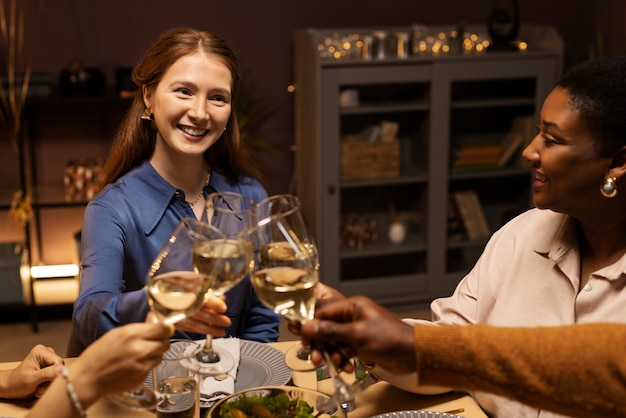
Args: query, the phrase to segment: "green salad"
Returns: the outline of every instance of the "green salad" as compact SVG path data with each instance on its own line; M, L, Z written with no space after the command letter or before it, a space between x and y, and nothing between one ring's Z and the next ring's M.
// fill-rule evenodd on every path
M314 417L314 408L305 401L297 399L290 399L288 395L284 393L279 394L265 395L254 394L247 396L241 396L236 400L228 402L221 406L219 413L221 418L309 418Z

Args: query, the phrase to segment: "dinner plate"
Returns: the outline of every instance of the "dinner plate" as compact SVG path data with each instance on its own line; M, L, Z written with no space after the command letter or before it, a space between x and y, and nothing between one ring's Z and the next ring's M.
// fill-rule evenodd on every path
M415 410L413 411L401 411L386 413L377 415L370 418L462 418L461 416L457 415L440 412L428 411Z
M287 384L292 377L292 370L285 365L283 352L266 344L245 340L241 340L240 362L235 382L235 391L237 392L254 387L265 386L282 386Z
M240 360L235 383L235 393L248 389L263 386L282 386L287 384L292 378L292 370L287 367L284 361L284 353L277 349L266 344L247 340L241 340L240 351ZM215 402L201 400L200 405L203 408L208 408Z

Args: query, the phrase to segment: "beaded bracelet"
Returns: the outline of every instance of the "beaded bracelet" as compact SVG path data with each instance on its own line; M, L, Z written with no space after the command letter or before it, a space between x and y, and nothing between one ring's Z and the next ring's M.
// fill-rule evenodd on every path
M62 375L66 382L66 390L74 408L81 418L86 418L87 415L76 393L73 385L69 379L69 372L66 366L62 366Z

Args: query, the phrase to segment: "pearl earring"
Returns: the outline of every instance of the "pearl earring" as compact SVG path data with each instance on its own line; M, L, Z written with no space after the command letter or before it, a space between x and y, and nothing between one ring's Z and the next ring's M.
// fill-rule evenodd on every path
M608 198L612 198L616 196L617 192L616 179L616 177L608 177L610 178L606 178L600 189L602 195Z

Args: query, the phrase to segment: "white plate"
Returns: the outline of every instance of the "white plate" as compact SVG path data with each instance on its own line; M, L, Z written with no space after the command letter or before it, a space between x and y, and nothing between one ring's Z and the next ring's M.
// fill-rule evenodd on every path
M457 415L440 412L428 411L422 411L416 410L414 411L403 411L393 412L377 415L370 418L463 418Z
M263 386L284 386L291 380L293 371L285 365L283 352L266 344L247 340L241 340L240 353L240 360L235 383L235 393L248 389ZM214 402L201 401L199 405L203 408L209 408Z
M241 356L237 376L235 382L235 391L237 392L254 387L265 386L282 386L287 384L292 377L292 370L287 367L284 361L284 353L277 349L266 344L245 340L241 340Z

